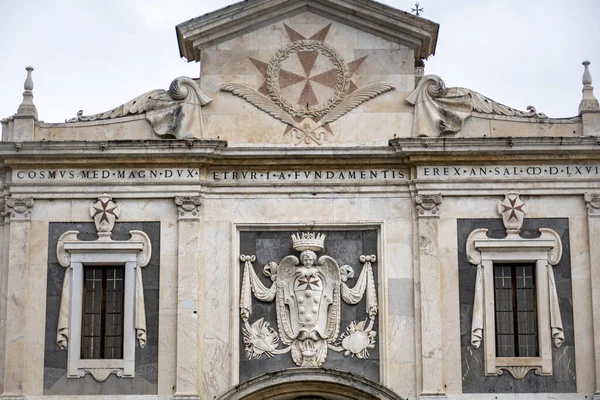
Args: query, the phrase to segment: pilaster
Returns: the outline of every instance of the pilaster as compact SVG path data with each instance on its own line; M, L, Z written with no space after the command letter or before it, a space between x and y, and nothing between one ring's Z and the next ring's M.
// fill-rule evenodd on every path
M177 306L177 342L176 346L177 360L176 393L171 399L182 400L200 399L199 394L200 392L198 371L202 371L202 363L199 358L198 345L198 333L199 325L198 313L200 309L198 302L200 255L200 228L199 209L202 199L198 196L183 197L177 196L174 201L177 207L178 215Z
M5 339L3 344L4 358L4 391L0 398L19 399L24 399L24 383L26 363L25 355L25 336L27 316L27 287L29 263L30 225L31 213L34 202L33 198L10 198L6 199L4 216L9 224L8 257L8 263L6 284L7 290Z
M594 354L596 383L595 388L594 400L600 400L600 248L597 243L600 238L600 193L587 193L583 196L586 203L588 218L588 229L590 260L593 315Z
M420 399L440 399L445 398L443 366L442 335L440 266L438 259L439 217L439 207L442 201L442 197L439 193L430 195L415 195L415 200L418 229L419 259L419 282L420 306L421 348L422 385Z

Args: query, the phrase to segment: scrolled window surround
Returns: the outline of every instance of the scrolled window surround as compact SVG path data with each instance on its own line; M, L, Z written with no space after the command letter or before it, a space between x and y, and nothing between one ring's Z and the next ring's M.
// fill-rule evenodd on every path
M562 255L562 244L560 236L553 229L539 228L540 234L538 238L527 239L520 237L520 229L527 210L527 203L521 200L517 193L508 193L499 207L507 233L506 237L502 239L491 238L487 236L488 229L474 229L467 238L466 251L469 262L477 267L471 336L471 344L478 349L483 341L485 358L485 372L487 376L502 375L505 369L516 379L523 379L531 369L538 375L552 375L552 341L557 348L565 341L555 282L553 267L559 263ZM496 336L494 296L494 264L511 263L516 262L535 263L535 272L539 357L496 357Z
M67 378L80 378L90 373L97 381L103 382L112 374L121 377L134 377L135 365L135 339L139 341L140 349L146 345L146 321L141 269L149 263L151 254L151 243L147 234L142 231L130 230L131 239L124 241L114 241L109 237L118 214L118 207L112 216L97 217L107 210L107 205L114 204L108 195L104 195L92 207L92 216L95 220L99 238L94 241L83 241L78 239L79 231L68 231L62 234L57 243L57 257L61 266L66 268L62 289L56 342L61 349L68 349ZM81 359L82 305L84 266L108 266L123 265L125 272L123 324L123 357L119 359ZM93 210L98 210L98 203L105 204L95 216Z

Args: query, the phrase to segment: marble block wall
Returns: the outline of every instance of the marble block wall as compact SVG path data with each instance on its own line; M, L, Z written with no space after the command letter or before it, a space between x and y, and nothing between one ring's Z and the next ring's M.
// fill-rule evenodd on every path
M360 231L356 230L338 231L317 230L316 232L326 234L324 251L318 252L316 256L327 255L335 259L339 265L350 265L354 270L354 278L348 280L347 284L350 288L354 287L363 267L359 260L360 255L377 255L378 237L376 230ZM269 287L274 283L262 273L263 266L272 261L278 263L289 254L299 257L299 252L293 250L291 236L295 231L262 231L253 230L240 232L240 254L256 255L256 261L253 265L257 275L265 286ZM379 341L377 341L374 348L368 350L369 354L367 360L347 356L329 349L326 360L322 367L351 372L370 379L379 382ZM296 367L289 353L274 356L270 358L264 356L257 360L248 359L244 350L243 336L240 327L239 338L239 378L241 382L266 373ZM341 300L341 317L339 334L343 334L351 321L360 322L368 319L365 305L367 300L363 298L357 305L350 305ZM262 317L276 330L277 324L275 302L263 303L253 297L250 324ZM377 265L375 261L373 268L375 282L378 282ZM377 317L374 329L379 335L380 331ZM243 275L243 263L240 263L240 283Z
M457 219L459 286L460 326L462 357L462 393L571 393L577 391L575 349L575 334L573 320L573 299L571 279L571 257L569 231L569 220L565 218L525 218L521 233L522 238L534 238L539 236L538 228L549 228L555 230L561 237L563 252L560 263L553 267L564 331L565 341L559 349L552 345L553 376L538 376L532 371L522 380L515 379L507 372L500 376L484 376L484 345L477 349L470 344L476 272L476 267L468 262L465 250L467 237L475 228L489 228L488 236L494 238L503 238L506 234L501 219Z
M132 230L140 230L149 235L152 245L152 253L150 262L142 271L146 317L147 341L146 346L141 350L136 339L135 360L135 378L119 378L112 374L105 382L98 382L90 375L76 379L67 379L67 350L61 350L56 343L56 334L62 286L65 269L57 262L56 247L57 241L61 234L69 230L78 230L80 240L97 240L95 225L91 223L56 223L49 223L48 250L48 273L47 284L44 370L44 395L114 395L137 394L142 395L157 394L158 383L159 287L160 265L160 222L130 222L116 223L112 236L113 240L128 240L130 236L128 232Z

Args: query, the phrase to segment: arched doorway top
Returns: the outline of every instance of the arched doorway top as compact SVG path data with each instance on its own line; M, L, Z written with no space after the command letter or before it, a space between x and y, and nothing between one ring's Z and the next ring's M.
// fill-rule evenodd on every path
M403 398L380 384L365 378L350 373L332 369L314 368L292 368L276 372L265 374L249 380L237 386L218 398L218 400L285 400L306 399L343 400L404 400Z

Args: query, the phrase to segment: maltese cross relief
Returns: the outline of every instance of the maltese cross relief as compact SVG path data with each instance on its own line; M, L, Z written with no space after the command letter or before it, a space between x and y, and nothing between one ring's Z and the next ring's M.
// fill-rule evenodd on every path
M220 89L240 97L287 125L283 135L296 145L303 143L321 145L333 131L329 125L359 105L383 93L395 89L390 83L382 82L369 83L359 88L353 81L353 77L368 56L364 56L347 63L336 49L326 43L331 24L307 38L284 23L285 31L290 42L285 48L279 49L270 60L265 61L249 57L250 61L264 78L263 83L257 90L241 83L225 83Z

